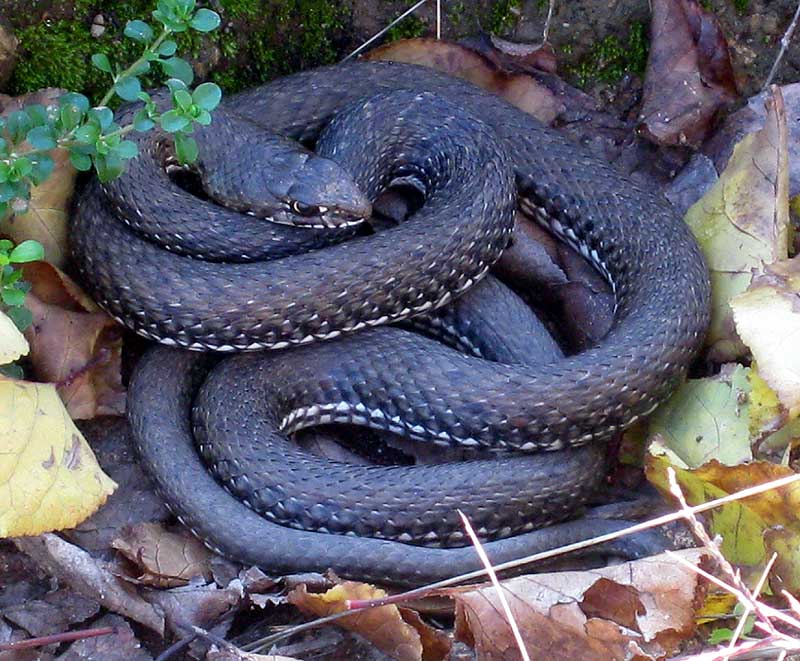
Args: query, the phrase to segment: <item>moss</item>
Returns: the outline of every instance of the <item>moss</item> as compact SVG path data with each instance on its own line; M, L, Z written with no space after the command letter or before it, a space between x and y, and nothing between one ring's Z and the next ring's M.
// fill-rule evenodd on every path
M573 76L580 87L584 87L594 80L609 83L618 82L627 72L643 75L646 65L649 45L646 27L642 22L631 23L624 45L617 37L610 35L595 44L588 55L577 66L569 68L569 73Z
M301 69L334 62L341 56L344 29L350 15L346 3L333 3L326 0L218 0L224 27L207 35L191 31L175 35L180 55L191 59L201 57L205 45L213 43L219 50L223 62L208 75L229 93L274 77ZM116 63L129 64L141 54L141 45L122 36L125 24L136 17L154 23L150 16L156 0L71 0L71 12L61 12L62 19L47 23L38 22L18 30L20 60L10 84L11 93L22 93L44 86L59 86L82 92L97 102L109 85L109 77L91 66L90 57L94 52L104 52ZM100 38L91 37L91 21L99 12L104 16L106 29ZM142 81L151 85L159 81L155 78Z
M514 28L520 19L522 7L522 0L496 0L490 3L488 11L484 15L482 19L482 23L485 30L491 33L498 34L503 34L507 33Z
M749 8L749 0L731 0L733 5L735 9L738 13L743 14L747 12Z
M428 32L428 27L426 23L416 16L412 15L402 21L387 32L385 40L387 43L398 40L424 36Z

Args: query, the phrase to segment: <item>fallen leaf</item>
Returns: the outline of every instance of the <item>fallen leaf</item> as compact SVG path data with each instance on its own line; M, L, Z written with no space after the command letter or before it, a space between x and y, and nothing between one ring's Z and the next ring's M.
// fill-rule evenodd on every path
M499 96L511 104L534 116L544 123L551 123L562 110L563 106L553 93L528 75L519 73L507 73L499 69L477 52L458 44L427 38L418 38L394 42L371 51L364 59L371 60L386 60L420 65L429 67L469 81L478 86Z
M760 271L767 264L784 259L788 256L788 179L786 163L786 119L781 95L777 89L768 104L768 119L763 129L744 138L736 147L728 166L706 195L689 210L685 219L702 248L709 267L712 286L712 318L707 340L713 358L720 362L734 360L746 354L746 349L736 333L729 301L747 289L754 271Z
M47 533L37 537L23 537L13 540L17 547L32 558L49 574L69 585L77 592L110 610L133 620L164 636L164 618L154 606L143 599L129 582L117 576L113 567L110 563L91 557L88 553L53 534Z
M430 661L446 658L450 647L449 640L446 635L430 627L421 620L415 612L404 608L389 605L370 609L354 611L352 615L336 621L337 625L361 635L386 654L401 661L421 660ZM346 600L367 600L385 597L386 591L367 584L345 581L323 593L309 593L304 585L297 586L288 596L288 600L306 613L323 616L344 611Z
M161 525L154 523L142 523L125 528L120 537L112 541L112 547L119 551L144 572L136 579L147 585L164 588L185 585L193 578L200 576L209 582L212 578L210 564L212 553L196 537L168 532Z
M800 413L800 316L800 257L769 265L764 272L754 278L747 291L732 299L731 305L738 334L749 348L758 365L759 374L775 392L791 418L796 418Z
M52 385L5 379L0 379L0 504L0 537L38 534L42 532L73 527L89 516L101 506L117 485L100 470L91 450L69 416Z
M227 650L211 651L206 655L206 661L301 661L297 658L278 655L264 655L244 652L239 650Z
M122 341L119 325L91 301L70 278L46 262L36 262L24 266L24 277L33 286L26 298L26 305L33 315L33 323L25 332L31 347L31 358L36 378L43 381L54 383L71 416L76 419L86 419L101 415L122 415L125 410L125 391L121 381L121 355Z
M74 188L76 172L69 160L68 152L62 149L55 149L50 152L55 164L52 174L40 185L32 189L28 210L20 214L12 214L0 222L0 231L17 243L30 239L38 240L44 247L47 261L56 266L63 267L68 259L67 238L67 213ZM53 105L65 90L55 88L47 88L16 97L0 95L0 116L4 116L25 106L34 104Z
M695 468L713 459L727 465L736 465L752 459L749 395L751 391L750 370L737 364L725 365L720 373L712 377L690 380L683 384L668 401L658 408L649 421L648 428L649 439L657 444L658 450L668 452L673 464L685 468Z
M736 100L738 96L726 40L714 14L704 9L694 0L653 0L650 36L650 47L645 79L640 124L641 133L658 144L699 146L710 133L714 117L721 107Z
M29 353L29 346L27 341L22 333L18 329L12 320L4 313L0 310L0 365L5 365L14 361Z
M24 630L32 636L37 637L59 633L85 621L96 617L100 609L96 602L72 591L62 588L44 595L39 599L23 599L19 603L3 608L2 613L3 618Z
M773 531L783 531L783 547L789 554L782 557L781 562L794 567L800 560L800 520L798 514L800 503L800 486L797 483L726 504L706 513L706 527L712 536L721 535L721 549L726 558L734 564L749 566L757 573L763 568L769 555L766 540ZM678 481L689 504L698 505L765 482L794 474L790 468L763 461L757 461L736 466L725 466L714 460L691 471L671 464L669 456L656 447L647 458L645 468L648 480L659 488L666 496L670 498L666 470L670 465L675 469ZM797 590L800 586L794 583L790 589Z
M245 594L241 581L235 580L222 589L213 583L205 584L202 579L185 586L164 590L152 590L147 593L147 600L157 607L158 612L163 614L168 628L176 635L183 635L187 627L198 626L206 629L214 627L214 633L224 636L232 621L232 616L245 606Z
M634 651L640 659L662 658L694 632L694 611L702 602L705 587L698 575L665 553L653 557L596 570L549 573L519 577L501 583L530 658L568 658L572 661L630 659ZM519 653L494 587L487 586L466 590L462 588L449 591L456 604L455 638L474 647L478 658L488 660L518 658ZM701 549L689 549L677 553L693 565L700 564L706 553Z

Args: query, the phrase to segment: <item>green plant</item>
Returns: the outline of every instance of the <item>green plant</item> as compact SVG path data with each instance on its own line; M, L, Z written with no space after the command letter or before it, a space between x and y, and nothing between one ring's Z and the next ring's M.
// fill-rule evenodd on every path
M30 284L22 280L22 271L14 265L40 260L44 257L44 252L40 243L32 240L25 241L15 246L11 240L0 240L0 295L3 310L12 320L19 329L23 330L29 326L32 320L31 312L24 307L25 294L30 290Z
M96 106L91 107L88 97L76 92L67 92L54 105L33 104L0 119L0 219L9 212L23 212L27 208L32 188L44 182L55 168L51 152L54 148L67 150L71 164L80 171L95 170L100 180L106 182L118 176L124 171L126 162L138 155L136 143L124 137L132 131L148 131L157 124L174 138L177 158L183 163L193 162L198 156L197 143L191 135L195 124L206 125L211 122L211 113L221 100L221 90L215 83L204 83L191 90L193 71L188 63L176 55L177 43L170 36L191 30L202 33L216 29L220 23L219 14L208 9L196 7L196 0L159 0L151 16L161 25L158 35L146 21L129 20L123 32L126 37L142 45L141 55L127 67L116 66L105 53L95 53L91 58L92 66L111 77L111 86ZM3 267L1 289L3 303L11 310L22 307L25 292L20 273L12 264L21 262L20 256L38 254L27 241L14 248L12 242L4 241L0 250L0 263ZM155 65L161 68L169 92L170 108L161 112L150 94L143 90L140 76L148 74ZM128 125L118 125L109 104L115 97L124 101L141 101L143 105ZM18 311L14 322L25 321Z

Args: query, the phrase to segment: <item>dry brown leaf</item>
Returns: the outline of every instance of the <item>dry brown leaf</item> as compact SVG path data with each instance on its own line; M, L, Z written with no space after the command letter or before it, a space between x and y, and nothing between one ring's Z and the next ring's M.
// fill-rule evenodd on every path
M70 544L58 536L50 533L35 537L27 537L15 539L15 543L18 548L32 558L49 574L69 585L77 592L88 598L92 599L112 611L136 621L163 636L164 632L164 619L157 609L140 597L132 585L115 575L112 567L109 563L94 558L78 547Z
M141 569L142 573L138 578L144 584L164 588L186 585L194 577L201 576L208 581L212 580L210 561L213 554L197 538L169 532L157 523L142 523L124 529L122 535L112 542L112 547L118 550Z
M658 144L699 146L709 134L713 120L718 110L738 97L727 45L720 27L713 13L702 8L696 0L652 0L651 43L644 86L642 108L640 116L642 133Z
M694 632L694 611L701 604L705 588L698 575L665 554L612 567L582 572L563 572L524 576L502 582L509 604L531 659L568 658L572 661L663 658ZM456 638L473 646L479 658L487 660L519 658L519 653L494 587L481 587L467 591L456 589L449 591L456 601ZM705 558L702 548L677 552L692 564L697 565Z
M447 636L423 623L415 611L390 605L358 611L349 616L336 621L337 625L361 635L386 654L401 661L412 661L417 660L434 661L445 658L449 652L450 644ZM386 591L364 583L345 581L324 593L314 594L307 592L305 585L298 586L288 596L288 601L305 612L323 616L346 610L345 600L368 600L384 598Z
M36 377L40 380L54 383L71 416L75 419L86 419L101 415L122 415L125 410L125 391L121 382L121 337L119 325L95 305L70 278L45 261L24 265L25 279L32 284L32 290L26 297L26 305L33 315L33 323L25 332L31 347L31 357Z
M372 60L386 60L426 66L469 81L499 96L515 106L546 123L551 123L564 108L553 93L528 75L501 71L488 60L476 52L458 44L427 38L418 38L400 41L375 49L368 54L365 59Z
M57 149L51 152L55 166L51 176L39 186L32 189L28 210L21 214L13 214L0 222L0 231L17 243L30 239L38 240L44 247L46 260L59 267L63 267L68 258L67 239L67 212L74 188L76 172L70 162L67 150ZM48 88L16 97L0 95L0 117L25 106L33 104L52 105L65 90L55 88Z

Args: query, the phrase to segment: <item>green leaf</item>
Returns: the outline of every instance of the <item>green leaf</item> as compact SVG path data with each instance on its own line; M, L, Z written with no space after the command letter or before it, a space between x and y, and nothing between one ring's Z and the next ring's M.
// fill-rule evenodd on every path
M221 100L222 93L220 87L213 83L208 82L198 85L192 93L192 100L204 110L211 111L215 109Z
M123 160L129 160L136 157L138 154L138 148L135 142L127 140L124 140L112 150Z
M210 124L212 120L211 114L205 110L200 110L200 112L194 117L194 121L203 126L206 126Z
M193 163L197 159L199 152L197 143L195 139L179 132L175 134L174 138L175 140L176 156L181 164L188 164Z
M99 127L102 131L108 130L112 123L114 116L112 111L107 106L93 107L89 112L89 115L98 123Z
M101 182L105 183L118 177L124 170L124 162L114 151L110 151L107 155L95 157L95 168L98 174L98 177Z
M135 114L133 121L134 130L141 132L145 132L155 126L155 122L150 118L145 110L141 110Z
M142 61L134 64L131 68L129 74L135 76L142 75L150 71L150 62L146 60Z
M32 127L32 123L27 113L23 111L15 111L8 116L7 123L7 130L13 142L18 143L22 141L27 133Z
M52 173L54 169L54 163L53 158L46 154L38 155L32 159L33 168L30 174L30 177L33 183L38 186L46 180Z
M27 308L20 306L16 307L13 307L5 311L7 315L11 319L20 331L23 331L29 327L33 320L32 313Z
M8 155L8 144L6 140L4 138L0 137L0 158L4 157Z
M29 175L33 167L31 159L29 157L21 156L16 158L12 165L12 174L10 178L13 181L20 181ZM16 177L13 176L16 172Z
M31 123L31 127L41 126L49 123L50 118L47 110L42 104L32 104L24 108L24 112L26 112Z
M13 199L17 197L17 187L14 183L8 182L2 182L0 185L0 203L6 203Z
M192 97L187 90L176 90L173 94L173 99L178 108L182 110L188 110L192 103Z
M26 139L33 148L39 150L47 150L54 149L57 144L53 134L53 129L49 126L36 126L27 132Z
M70 161L75 168L79 171L89 171L93 165L90 156L76 151L70 150L69 155Z
M141 84L138 78L134 76L128 76L117 81L114 86L115 91L118 96L124 100L131 101L137 100L138 94L141 90Z
M63 104L60 106L59 117L61 127L65 132L69 132L79 126L84 114L79 108L71 104Z
M73 106L78 109L81 113L85 113L89 110L90 104L87 97L81 94L73 92L68 92L59 96L59 105L63 107L66 105Z
M12 171L12 167L9 163L5 162L0 162L0 183L3 183L7 182Z
M14 247L14 243L7 239L2 239L0 242L0 254L8 254Z
M157 50L158 54L165 57L169 57L175 54L177 49L177 45L175 41L171 40L166 40L160 44Z
M100 127L96 124L85 124L77 129L75 133L75 139L79 142L86 144L92 144L97 140L100 135Z
M124 31L124 35L139 42L147 42L153 39L154 34L152 29L148 24L141 20L132 20L127 23Z
M16 288L3 288L0 292L0 296L2 296L2 300L6 305L14 307L24 305L25 294L26 293Z
M10 253L10 261L14 263L23 263L42 260L44 257L44 248L38 241L32 240L27 240L18 244Z
M113 70L109 59L106 54L100 53L96 53L91 56L91 62L94 67L104 72L111 74Z
M178 79L187 85L191 84L194 76L192 68L186 61L178 57L174 57L160 61L164 74L170 77Z
M218 14L212 10L201 8L194 15L190 22L192 28L200 32L209 32L217 28L220 24L220 18Z
M10 363L5 365L0 366L0 374L1 374L11 379L22 380L25 376L23 368L15 363ZM26 326L22 328L17 327L21 330L25 330Z
M190 124L190 120L175 110L170 110L161 115L159 122L163 130L172 133L179 131Z

